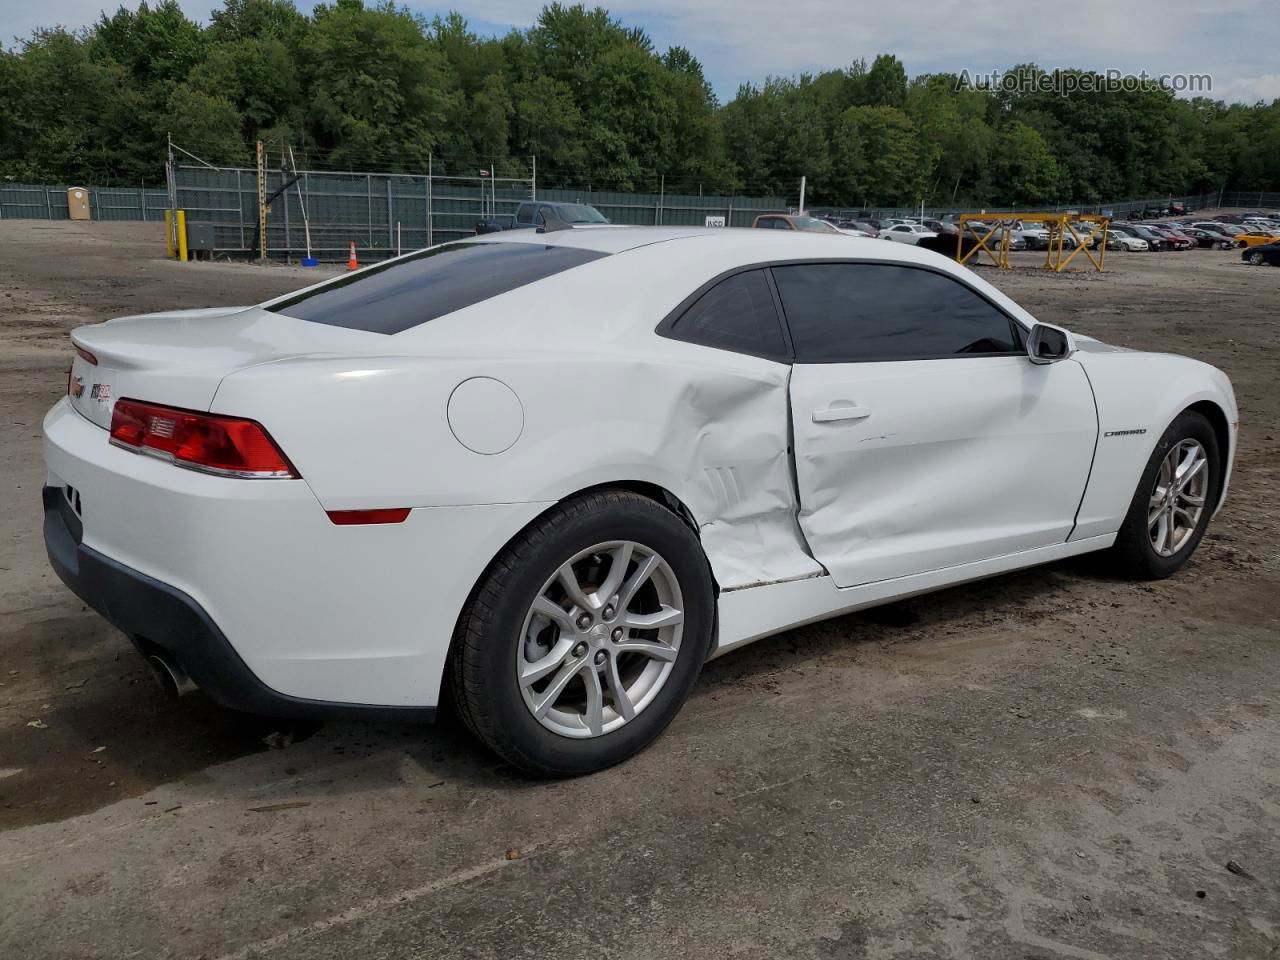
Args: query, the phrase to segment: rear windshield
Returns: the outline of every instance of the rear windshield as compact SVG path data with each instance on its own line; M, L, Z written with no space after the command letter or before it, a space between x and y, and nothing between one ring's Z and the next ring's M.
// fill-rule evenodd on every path
M607 255L599 252L534 243L454 243L432 248L355 273L324 286L304 291L270 306L267 310L299 319L346 328L391 335Z

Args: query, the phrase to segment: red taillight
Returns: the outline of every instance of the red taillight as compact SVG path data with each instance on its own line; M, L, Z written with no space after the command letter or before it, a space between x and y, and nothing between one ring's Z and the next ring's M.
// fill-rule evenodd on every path
M327 511L328 517L335 525L383 524L403 522L408 516L411 508L385 508L383 509L332 511Z
M252 420L195 412L122 398L114 406L111 427L111 443L125 448L170 459L178 465L218 475L248 478L296 478L300 476L261 425Z

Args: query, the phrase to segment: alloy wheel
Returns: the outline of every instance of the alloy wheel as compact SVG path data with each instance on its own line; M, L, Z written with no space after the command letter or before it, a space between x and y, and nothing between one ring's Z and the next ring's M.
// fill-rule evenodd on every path
M1151 544L1156 553L1163 557L1170 557L1179 552L1192 538L1204 511L1209 471L1207 454L1201 443L1194 439L1184 439L1172 447L1161 463L1149 498L1148 527Z
M525 616L514 668L525 706L540 724L559 735L574 738L599 737L625 726L654 701L672 672L683 634L684 606L679 583L670 565L657 552L637 542L624 540L598 544L582 551L560 566L542 587Z

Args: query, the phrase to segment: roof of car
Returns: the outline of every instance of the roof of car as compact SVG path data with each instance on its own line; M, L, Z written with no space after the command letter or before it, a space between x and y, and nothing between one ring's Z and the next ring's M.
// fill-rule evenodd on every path
M842 258L889 259L903 261L931 261L941 255L907 244L888 244L870 237L856 237L837 232L769 231L745 228L642 226L602 226L589 229L572 229L541 233L530 230L505 231L482 235L467 242L490 243L515 242L569 247L609 254L615 254L653 245L675 242L689 243L691 256L698 250L737 251L746 257L764 260L795 258Z

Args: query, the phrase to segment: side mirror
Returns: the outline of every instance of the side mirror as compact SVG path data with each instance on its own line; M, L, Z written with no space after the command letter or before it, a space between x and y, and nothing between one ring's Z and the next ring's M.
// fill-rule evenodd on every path
M1074 340L1067 330L1050 324L1036 323L1031 330L1027 340L1027 353L1031 362L1037 364L1050 364L1069 358L1076 350Z

